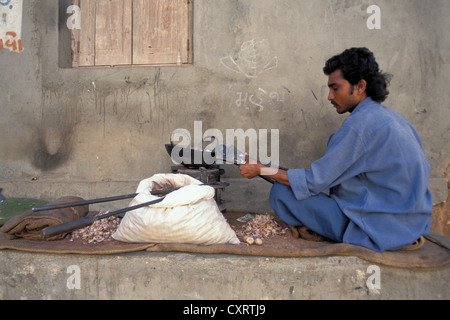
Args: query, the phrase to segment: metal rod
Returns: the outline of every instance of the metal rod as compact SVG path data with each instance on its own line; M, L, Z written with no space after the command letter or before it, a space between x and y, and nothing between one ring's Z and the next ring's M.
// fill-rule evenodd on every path
M32 208L32 212L38 212L47 210L51 210L72 207L87 205L106 202L128 199L136 197L139 194L137 193L132 194L122 195L96 199L79 201L77 202L71 202L59 204L40 206L42 207L36 207ZM153 195L164 195L177 190L181 188L180 186L176 188L172 188L160 190L156 190L149 192ZM214 183L210 184L202 184L200 185L210 186L214 188L223 188L229 185L228 183Z
M44 239L48 239L56 236L62 234L66 233L92 225L96 221L123 213L154 204L161 202L165 198L161 198L151 201L147 202L133 206L121 209L108 213L94 217L88 216L83 218L68 222L44 228L41 232L41 234Z
M38 207L33 207L32 210L34 212L38 212L47 210L51 210L64 208L80 206L92 204L99 203L114 201L126 199L133 198L138 195L135 192L134 194L130 194L110 197L94 199L90 200L86 200L75 202L62 203L62 204L47 205Z

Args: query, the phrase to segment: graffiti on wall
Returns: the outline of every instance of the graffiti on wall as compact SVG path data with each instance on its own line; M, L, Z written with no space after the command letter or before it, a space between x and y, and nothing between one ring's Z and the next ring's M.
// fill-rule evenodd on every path
M270 54L270 47L267 39L253 39L242 44L237 61L230 56L223 57L220 62L227 68L232 71L244 74L248 78L257 78L260 74L277 67L278 63L278 57L272 57Z
M23 0L0 0L0 50L7 49L14 52L22 52L23 50L22 42L21 38L22 20L22 16Z
M247 41L242 44L237 59L229 55L220 59L221 64L229 70L245 75L248 78L256 81L260 75L278 67L279 60L277 56L272 56L271 49L268 39L258 38ZM246 110L261 112L265 110L270 110L274 112L285 112L284 106L285 100L285 94L284 90L265 89L259 86L251 86L251 88L245 88L236 92L236 97L235 104L238 108L242 108ZM290 91L285 88L288 92Z

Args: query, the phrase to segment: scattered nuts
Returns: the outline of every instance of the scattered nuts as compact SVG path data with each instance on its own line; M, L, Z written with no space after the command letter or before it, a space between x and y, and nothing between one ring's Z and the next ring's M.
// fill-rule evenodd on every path
M112 239L112 236L119 226L121 220L117 217L112 216L110 217L94 221L93 224L84 228L73 231L71 241L75 239L81 239L84 244L95 244ZM108 212L100 212L96 216L105 214Z
M247 238L251 237L253 241L252 244L262 245L262 240L270 237L276 235L281 235L286 233L287 228L283 229L274 219L270 214L260 214L255 216L256 217L243 225L243 226L236 230L236 234L242 238L244 242L248 243Z
M248 244L251 245L253 244L255 240L250 236L247 236L242 239Z

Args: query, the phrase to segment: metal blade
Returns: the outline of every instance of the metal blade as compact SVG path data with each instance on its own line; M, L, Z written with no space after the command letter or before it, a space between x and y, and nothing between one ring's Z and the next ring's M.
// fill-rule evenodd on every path
M215 152L216 159L222 160L226 162L231 163L238 165L246 164L245 163L245 154L241 152L232 146L231 146L220 145L216 147Z

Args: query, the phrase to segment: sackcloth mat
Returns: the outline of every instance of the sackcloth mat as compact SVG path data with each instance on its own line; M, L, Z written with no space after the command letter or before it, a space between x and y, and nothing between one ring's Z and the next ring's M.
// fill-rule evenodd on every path
M0 232L7 234L9 239L21 238L31 240L41 240L41 230L47 227L69 222L85 217L89 212L89 206L87 205L78 206L33 212L31 209L6 221L0 228ZM58 205L83 201L81 197L67 196L58 199L50 203L52 205ZM67 234L61 234L52 238L52 240L56 240L63 239Z
M250 246L244 243L238 245L226 244L204 246L184 243L128 243L117 241L113 239L96 244L85 244L80 239L72 240L70 234L63 239L50 241L40 240L15 239L10 240L5 233L0 233L0 250L6 249L39 253L64 254L101 255L121 254L140 251L153 252L179 252L199 254L220 254L269 257L291 258L337 256L355 256L373 263L402 268L424 270L432 270L445 268L449 266L450 258L450 250L447 244L428 236L427 240L421 249L413 251L378 252L359 246L342 243L335 243L327 241L317 242L294 238L290 231L286 230L286 234L273 236L264 240L261 246L254 245ZM225 214L226 219L232 227L238 228L244 224L236 219L250 213L254 216L261 213L235 210L227 210ZM287 228L287 225L280 221L274 213L267 213L272 215L281 226ZM87 214L94 214L92 211Z

